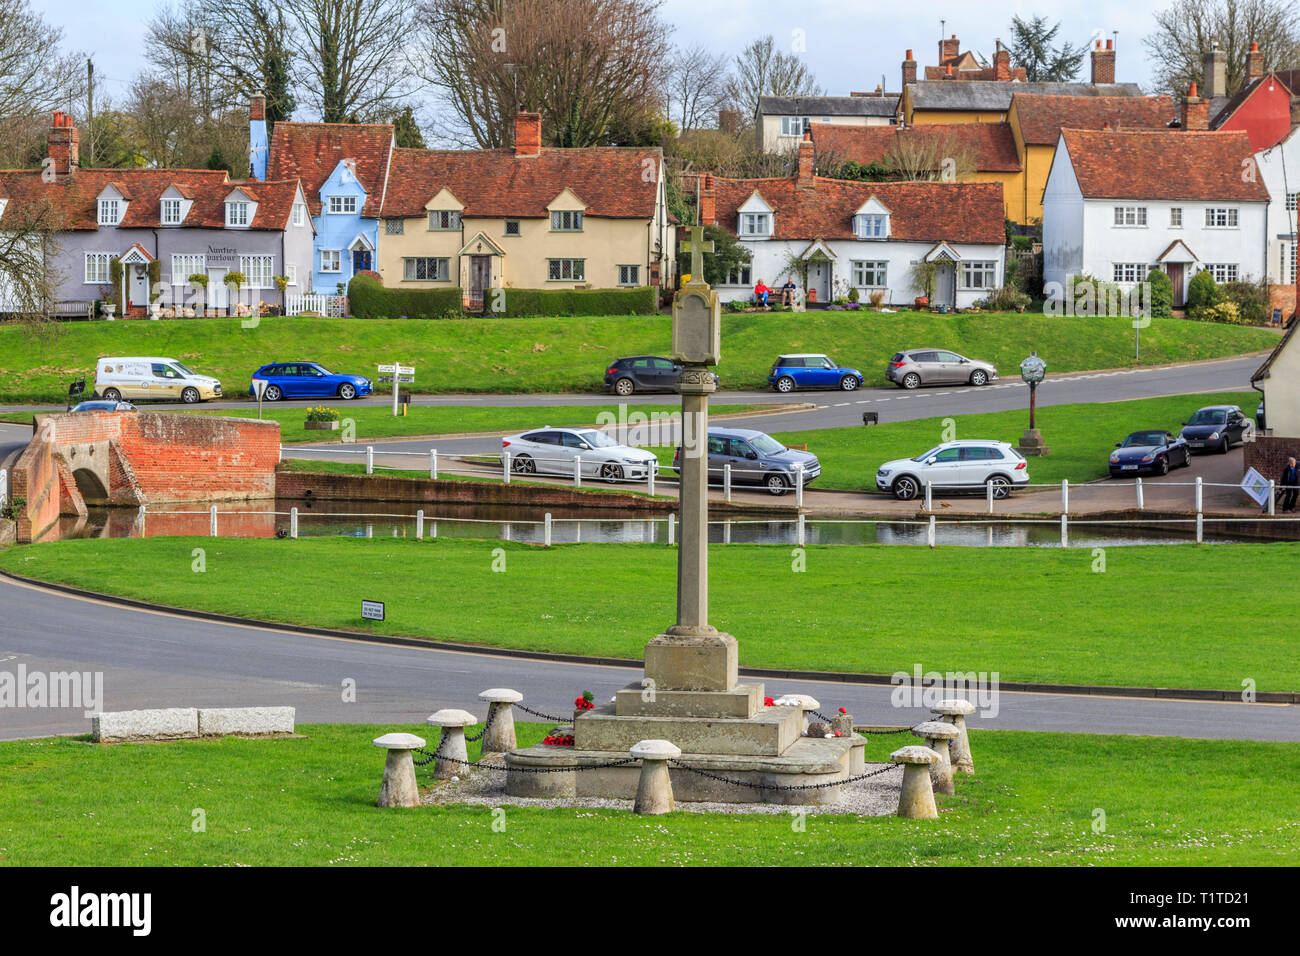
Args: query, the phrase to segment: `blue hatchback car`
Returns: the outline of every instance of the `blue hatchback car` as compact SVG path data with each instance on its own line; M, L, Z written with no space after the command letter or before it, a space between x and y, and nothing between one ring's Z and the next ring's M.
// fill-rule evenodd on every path
M273 402L286 398L310 398L333 397L349 400L370 394L374 389L370 379L357 375L334 373L318 363L306 362L274 363L263 366L254 373L253 380L265 380L267 384L263 396L266 401ZM249 394L256 397L255 387L250 383Z
M772 365L769 375L769 385L779 392L788 393L798 388L836 388L846 391L853 391L863 385L863 377L860 370L839 366L824 354L801 353L781 355Z

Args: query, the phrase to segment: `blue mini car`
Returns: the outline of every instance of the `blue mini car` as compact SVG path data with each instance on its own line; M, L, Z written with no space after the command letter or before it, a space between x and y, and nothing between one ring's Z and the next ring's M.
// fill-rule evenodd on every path
M254 380L266 380L266 386L262 397L270 403L286 398L307 398L336 397L349 400L370 394L374 389L370 379L357 375L334 373L318 363L304 362L267 364L256 371L253 376ZM255 387L250 383L249 394L256 397Z
M774 362L769 374L769 385L779 392L788 393L798 388L836 388L846 391L852 391L863 385L863 377L860 370L838 366L824 354L788 354L781 356Z

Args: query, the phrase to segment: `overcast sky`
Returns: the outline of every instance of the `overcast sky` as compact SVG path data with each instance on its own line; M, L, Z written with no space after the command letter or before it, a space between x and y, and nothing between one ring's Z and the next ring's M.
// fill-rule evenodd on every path
M874 90L884 76L889 91L897 90L904 51L910 46L922 67L936 64L939 36L957 34L963 46L991 58L995 39L1008 40L1011 16L1043 15L1062 24L1060 38L1083 44L1095 36L1109 38L1118 30L1116 79L1150 85L1152 72L1145 65L1141 38L1151 31L1153 13L1169 4L1160 0L1041 0L1031 5L1003 0L959 4L959 9L940 3L837 0L664 0L663 10L680 43L702 43L734 55L754 38L770 33L789 50L801 29L812 70L820 83L831 95L845 95L851 90ZM105 92L114 97L125 92L125 83L140 69L144 23L158 6L158 0L32 0L48 21L64 29L66 48L92 54ZM1087 79L1086 61L1081 79Z

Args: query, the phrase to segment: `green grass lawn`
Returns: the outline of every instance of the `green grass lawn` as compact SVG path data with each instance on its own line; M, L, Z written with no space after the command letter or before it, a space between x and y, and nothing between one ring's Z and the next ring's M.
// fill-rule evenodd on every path
M1300 559L1300 543L1130 546L1107 548L1105 573L1096 573L1091 549L820 546L806 548L806 571L796 574L789 546L735 545L711 548L711 623L739 638L741 664L763 667L885 673L914 670L998 672L1001 680L1235 690L1249 677L1262 692L1300 690L1300 646L1294 625L1295 596L1278 572ZM640 658L646 642L674 620L675 550L662 545L588 544L543 548L500 541L325 538L291 540L164 538L77 540L17 547L0 553L0 567L27 576L173 605L271 620L527 649ZM387 601L386 622L360 621L360 598ZM206 573L191 571L194 547L206 549ZM506 572L493 572L495 549L505 548Z
M314 360L340 371L375 375L375 366L399 358L416 366L414 392L589 392L599 390L606 363L622 355L665 354L670 348L670 317L515 318L444 320L366 320L299 317L262 319L256 329L242 329L239 318L71 323L43 329L38 336L22 325L0 326L0 402L62 402L71 379L92 374L99 356L162 355L183 361L201 373L219 377L227 394L242 394L254 369L269 361ZM803 314L752 314L723 316L723 363L718 369L724 389L764 387L770 363L784 351L828 352L839 362L861 368L869 383L882 383L885 364L896 350L926 346L950 348L966 355L995 362L1007 375L1034 348L1056 372L1132 365L1133 330L1127 318L1072 318L1025 314L971 314L810 312ZM1211 358L1272 348L1278 336L1269 330L1156 318L1142 333L1142 364Z
M942 813L936 822L843 815L808 815L801 833L788 814L674 814L646 819L621 810L505 808L504 831L493 831L493 808L466 804L391 810L375 807L385 757L370 741L384 732L401 728L428 738L430 727L299 725L303 738L264 740L225 739L103 746L78 737L0 743L0 866L277 865L285 866L790 865L1079 865L1124 866L1295 865L1300 844L1300 791L1280 783L1300 775L1299 744L972 730L976 776L958 778L956 796L936 798ZM897 738L868 738L867 760L881 760L898 744ZM519 724L520 744L536 743L546 729L538 724ZM416 768L422 788L433 785L427 768ZM194 832L195 810L202 809L205 830Z

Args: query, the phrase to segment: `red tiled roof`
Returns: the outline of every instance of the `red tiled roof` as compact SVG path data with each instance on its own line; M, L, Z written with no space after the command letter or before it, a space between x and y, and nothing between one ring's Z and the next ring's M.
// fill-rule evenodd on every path
M543 148L539 157L516 157L513 149L483 150L427 150L400 148L394 151L387 194L381 216L395 218L424 216L426 203L446 187L464 206L464 216L539 218L547 216L547 206L567 187L586 205L587 216L650 219L654 214L661 154L659 147L592 147L588 148Z
M354 172L368 196L361 210L362 215L375 216L382 203L393 141L393 127L389 124L339 124L281 122L275 124L270 145L267 175L268 180L300 179L313 216L319 214L321 205L319 191L341 160L350 159L355 162Z
M280 230L286 226L297 191L297 180L274 182L231 181L225 171L158 169L82 169L70 176L51 183L42 182L40 170L0 170L0 197L12 200L16 207L44 201L52 203L60 228L70 230L97 230L97 197L109 184L131 199L119 228L152 228L161 226L161 197L173 185L194 202L180 228L223 228L225 223L225 199L236 189L241 189L259 204L250 229Z
M1021 168L1010 126L1006 123L921 125L902 129L890 126L851 126L839 124L813 123L811 127L814 145L819 153L830 154L841 160L851 160L860 164L883 162L895 141L937 140L946 147L950 142L953 149L967 149L974 157L976 170L982 172L1018 172Z
M1268 201L1268 190L1258 177L1242 177L1242 162L1254 155L1246 132L1082 130L1065 129L1061 132L1084 198L1129 198L1136 199Z
M852 216L872 195L890 210L890 239L897 240L1001 244L1006 242L1002 183L945 183L929 182L877 183L815 178L813 189L798 188L795 178L765 179L722 179L714 177L718 223L736 233L738 225L738 210L756 190L774 211L775 238L790 240L822 238L829 239L854 239Z
M1056 145L1061 128L1102 130L1108 122L1112 129L1166 129L1171 121L1178 117L1172 96L1079 96L1017 93L1011 98L1019 121L1021 136L1028 145Z

